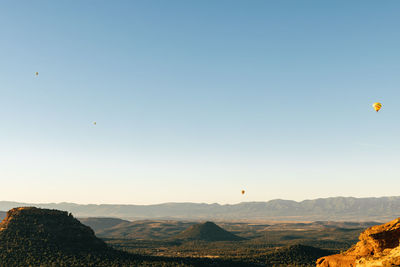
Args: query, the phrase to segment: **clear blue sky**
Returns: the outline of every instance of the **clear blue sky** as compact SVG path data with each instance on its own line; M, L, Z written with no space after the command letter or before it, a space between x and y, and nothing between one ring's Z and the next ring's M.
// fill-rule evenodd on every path
M1 199L34 202L120 203L201 202L235 203L243 201L265 201L277 198L298 200L336 196L371 196L400 195L400 74L400 1L227 1L223 0L179 1L39 1L2 1L0 8L0 165ZM370 105L378 100L385 106L376 114ZM240 193L242 188L248 192L244 197Z

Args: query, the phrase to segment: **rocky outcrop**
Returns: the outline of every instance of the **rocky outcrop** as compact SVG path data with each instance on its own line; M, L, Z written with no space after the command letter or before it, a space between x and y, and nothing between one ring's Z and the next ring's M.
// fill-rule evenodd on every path
M400 249L399 245L400 235L400 218L384 224L371 227L360 234L358 243L344 253L323 257L317 260L317 266L325 267L348 266L392 266L400 264Z
M44 209L40 209L33 207L22 207L9 210L6 216L0 224L0 246L25 247L28 249L41 248L47 248L72 251L93 250L104 250L107 246L103 241L97 238L91 228L82 224L70 214L64 211Z

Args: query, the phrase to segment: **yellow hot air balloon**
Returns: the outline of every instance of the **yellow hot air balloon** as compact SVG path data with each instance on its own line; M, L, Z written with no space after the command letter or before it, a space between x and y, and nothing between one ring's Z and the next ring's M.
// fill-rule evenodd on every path
M382 105L381 103L377 102L372 105L376 112L377 112L381 109Z
M93 122L94 125L97 125L97 122Z
M241 192L243 196L245 194L245 190L243 190Z

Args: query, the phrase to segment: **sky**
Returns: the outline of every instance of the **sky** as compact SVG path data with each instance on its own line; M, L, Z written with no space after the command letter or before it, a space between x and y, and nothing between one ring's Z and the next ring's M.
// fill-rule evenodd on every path
M1 200L37 203L50 202L148 204L168 202L233 203L279 199L300 200L340 196L371 197L400 195L400 138L400 30L400 1L322 1L316 0L248 1L206 0L196 1L178 0L114 1L92 0L80 1L22 0L0 2L0 168ZM377 114L372 107L373 102L382 102L383 108Z

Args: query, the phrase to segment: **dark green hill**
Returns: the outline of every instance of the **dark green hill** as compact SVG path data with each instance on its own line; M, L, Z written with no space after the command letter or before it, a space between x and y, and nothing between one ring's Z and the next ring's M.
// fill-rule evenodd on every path
M193 225L175 237L176 239L185 240L192 240L213 241L237 241L244 240L244 238L235 235L223 229L212 222L206 222L199 224Z

